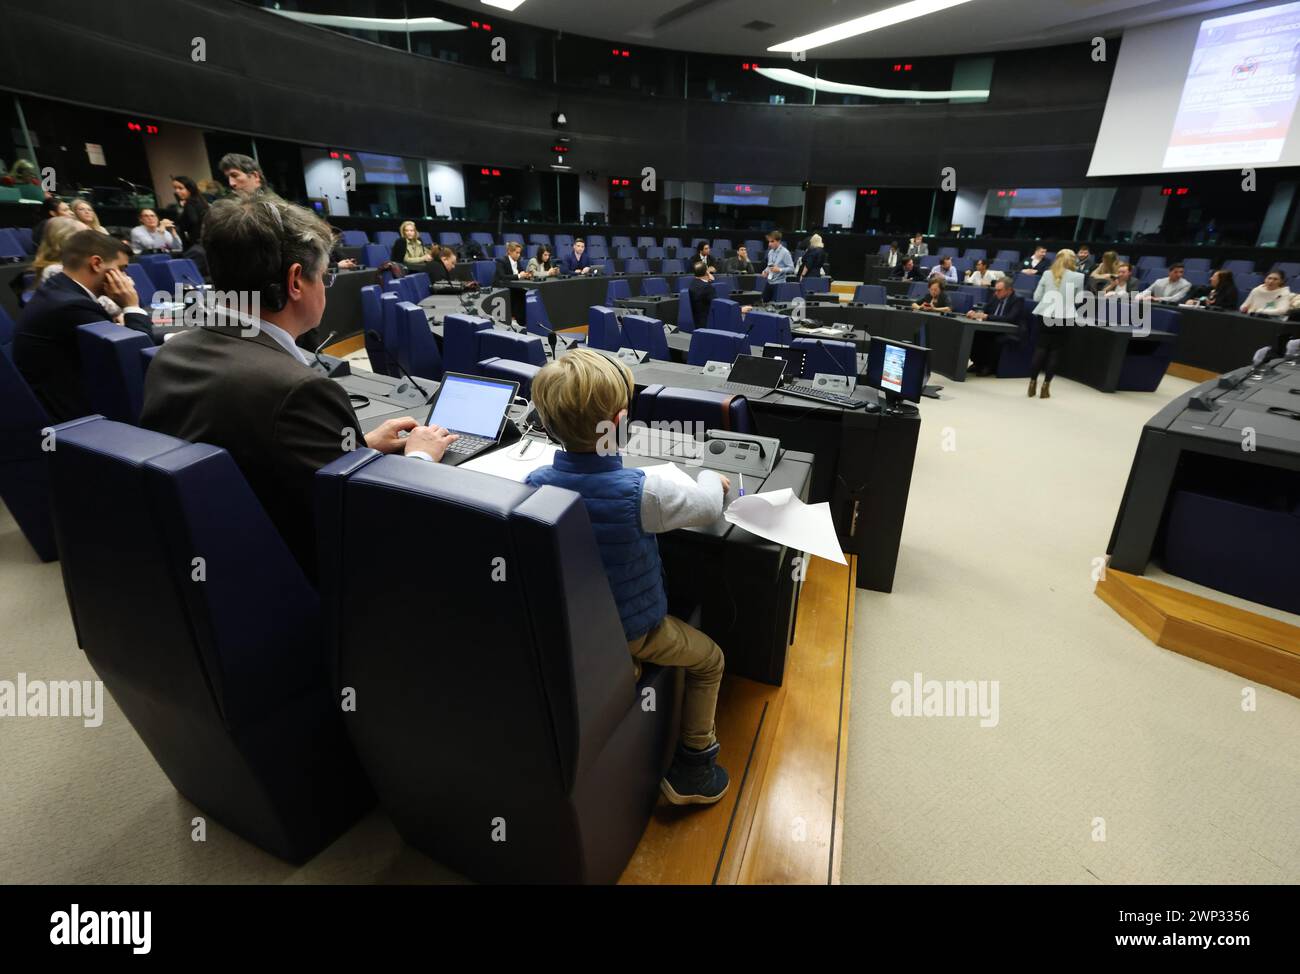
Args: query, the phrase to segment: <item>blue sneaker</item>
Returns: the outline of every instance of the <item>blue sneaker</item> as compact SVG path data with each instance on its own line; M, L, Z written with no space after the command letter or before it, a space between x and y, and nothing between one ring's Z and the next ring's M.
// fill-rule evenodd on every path
M702 751L694 751L679 743L672 764L661 782L661 790L669 802L675 805L702 804L717 803L726 793L729 786L729 776L725 769L717 765L716 761L721 747L715 742L712 746Z

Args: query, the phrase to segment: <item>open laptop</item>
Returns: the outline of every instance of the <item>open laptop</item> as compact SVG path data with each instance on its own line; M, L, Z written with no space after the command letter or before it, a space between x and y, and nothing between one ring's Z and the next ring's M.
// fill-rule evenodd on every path
M458 465L496 446L499 442L508 420L509 410L518 392L519 384L514 381L447 372L433 399L425 425L439 425L460 437L449 445L441 462L445 465Z
M720 391L741 395L754 399L760 399L770 394L780 383L786 364L785 360L740 354L735 359L727 380L716 387Z
M807 353L807 349L802 347L796 348L791 346L774 343L765 343L762 350L763 357L770 359L777 359L785 362L785 381L790 382L799 380L804 375Z

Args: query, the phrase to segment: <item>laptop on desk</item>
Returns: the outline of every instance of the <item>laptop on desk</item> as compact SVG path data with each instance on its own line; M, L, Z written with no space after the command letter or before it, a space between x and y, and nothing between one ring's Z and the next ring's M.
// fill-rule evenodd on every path
M780 359L741 354L736 357L726 381L714 387L719 391L745 396L751 399L760 399L770 394L779 385L787 363Z
M432 402L425 425L438 425L460 437L449 445L441 462L445 465L455 466L497 446L508 422L509 410L518 392L518 382L447 372Z

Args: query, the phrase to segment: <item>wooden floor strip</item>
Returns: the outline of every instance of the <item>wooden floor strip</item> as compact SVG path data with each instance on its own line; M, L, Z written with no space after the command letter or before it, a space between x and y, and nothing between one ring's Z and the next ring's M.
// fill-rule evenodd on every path
M1300 627L1124 572L1109 570L1094 589L1098 596L1157 645L1300 697Z

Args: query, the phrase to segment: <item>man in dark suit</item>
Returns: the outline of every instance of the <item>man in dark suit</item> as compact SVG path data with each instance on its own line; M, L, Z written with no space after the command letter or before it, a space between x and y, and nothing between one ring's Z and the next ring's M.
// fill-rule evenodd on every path
M901 265L894 276L897 279L908 281L921 280L921 273L915 262L911 257L907 257L903 261Z
M688 296L695 328L707 328L710 306L716 295L716 290L713 285L708 265L702 259L693 265L694 279L688 283Z
M475 290L478 286L476 281L457 278L454 273L458 260L458 255L452 248L435 246L432 260L428 262L427 269L432 293L460 293L466 290Z
M312 488L315 471L349 451L362 446L437 462L455 436L440 428L419 426L414 418L391 419L364 436L344 388L312 368L295 339L319 324L325 307L331 234L327 225L311 211L267 196L230 197L213 204L202 231L215 291L248 297L253 313L214 313L210 327L197 327L161 347L147 374L141 425L169 435L222 447L232 456L309 579L317 574Z
M516 240L506 244L506 255L496 260L496 268L493 283L493 287L505 287L507 283L517 280L531 280L533 275L526 270L522 258L522 247ZM525 305L526 295L524 290L519 288L510 288L510 294L512 318L517 322L523 322L525 315Z
M1080 244L1076 253L1076 270L1087 278L1096 266L1096 259L1092 254L1088 244Z
M82 417L91 411L84 392L77 329L81 325L110 319L98 299L102 294L122 308L124 326L152 335L149 315L142 310L134 285L124 269L129 262L130 248L122 241L89 229L72 234L62 250L63 273L57 274L37 290L21 314L16 328L13 351L14 363L56 423Z
M594 268L586 251L586 241L580 237L574 240L571 254L565 257L561 262L564 273L586 275L594 272Z
M731 275L757 273L756 269L750 259L746 246L742 244L737 248L736 257L724 259L723 266L723 273Z
M1026 308L1025 301L1015 292L1010 279L1004 275L995 282L993 295L983 308L969 311L966 317L980 321L1007 322L1016 324L1021 330L1017 336L1003 336L988 332L975 332L973 336L971 357L977 375L986 376L994 373L1003 342L1023 339Z

